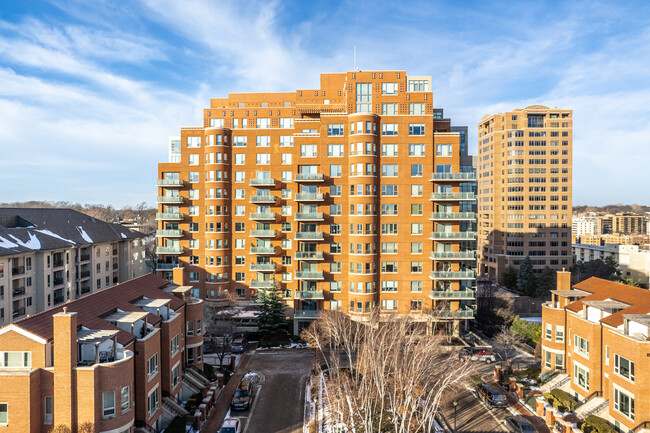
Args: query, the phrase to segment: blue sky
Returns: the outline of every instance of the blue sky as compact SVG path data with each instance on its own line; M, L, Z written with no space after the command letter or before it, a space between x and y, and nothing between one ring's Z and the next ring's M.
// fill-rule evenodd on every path
M536 104L574 109L574 204L650 203L650 25L650 3L578 1L565 2L413 1L288 1L284 2L175 0L92 1L56 0L46 2L25 0L0 3L0 181L3 185L0 201L48 200L123 205L155 201L156 164L167 158L167 138L184 126L199 126L210 97L220 97L237 91L293 91L299 88L317 88L320 73L353 70L353 45L357 47L357 66L363 70L406 70L409 75L432 75L435 103L458 125L469 125L471 152L476 152L476 124L483 115Z

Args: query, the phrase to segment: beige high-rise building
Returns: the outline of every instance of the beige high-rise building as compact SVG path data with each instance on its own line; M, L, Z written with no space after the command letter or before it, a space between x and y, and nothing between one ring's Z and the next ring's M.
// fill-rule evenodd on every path
M535 269L542 269L546 266L555 269L566 268L572 265L571 238L572 194L572 111L536 105L499 114L485 115L478 125L478 244L479 272L498 282L503 271L510 266L517 268L526 257L530 257Z

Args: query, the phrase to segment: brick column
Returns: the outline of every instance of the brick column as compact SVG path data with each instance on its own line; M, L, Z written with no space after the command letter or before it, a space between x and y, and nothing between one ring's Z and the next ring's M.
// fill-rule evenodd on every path
M62 313L53 314L54 342L54 425L64 424L76 432L76 385L77 343L76 339L77 331L77 312L68 312L65 306Z

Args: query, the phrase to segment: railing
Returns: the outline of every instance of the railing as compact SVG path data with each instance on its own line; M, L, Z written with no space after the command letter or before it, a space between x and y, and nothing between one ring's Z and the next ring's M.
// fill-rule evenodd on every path
M325 198L324 197L323 193L297 193L296 196L295 200L298 201L321 201Z
M573 412L575 412L581 407L585 406L592 398L601 397L603 395L602 391L595 391L590 394L582 401L577 404L574 408Z
M89 271L81 271L80 274L80 278L85 278L90 276L91 272Z
M472 240L476 238L476 232L472 231L452 232L437 232L435 231L430 233L430 238L428 238L432 240L441 239L457 239Z
M20 316L25 315L25 308L24 307L17 309L13 310L12 315L13 318L19 317Z
M273 288L276 281L274 280L251 280L250 285L251 288Z
M639 424L631 429L632 432L635 433L639 432L641 430L650 428L650 421L644 421Z
M80 262L89 261L90 259L90 254L83 254L79 256L78 261Z
M176 247L157 247L156 249L156 253L161 254L179 254L183 253L184 249L184 247L178 246Z
M277 214L275 213L263 212L261 213L251 213L250 218L250 219L257 220L275 220L277 216Z
M431 200L438 200L436 201L445 200L475 200L475 196L473 192L441 192L435 193L435 192L431 194Z
M183 236L183 230L157 230L155 234L159 237L178 237Z
M64 262L61 258L61 260L57 260L53 261L53 268L60 267L64 266Z
M435 318L472 318L474 315L474 311L471 309L463 309L454 311L448 310L431 310L430 315Z
M314 319L318 318L320 314L320 310L295 310L294 313L294 317L297 318Z
M323 272L317 271L316 272L312 271L296 271L295 276L296 279L301 279L316 280L323 279Z
M113 270L118 269L118 265L117 263L113 263L112 266L112 268Z
M275 271L276 267L277 266L273 263L252 263L250 267L251 272L252 271Z
M271 195L266 196L262 196L254 195L250 197L250 202L253 203L275 203L276 197Z
M179 266L179 264L175 263L160 263L156 264L156 270L159 271L169 271Z
M429 258L432 260L457 260L468 259L472 260L476 258L474 251L461 251L459 252L431 252Z
M465 173L432 173L430 181L447 180L452 180L471 181L476 180L476 174L472 172Z
M448 279L452 280L465 279L475 279L475 272L470 270L471 271L431 271L430 276L431 279Z
M300 212L295 214L295 220L298 221L323 220L323 213L317 212L312 212L302 213Z
M158 196L157 198L157 202L160 203L183 203L184 199L182 196Z
M276 230L251 230L251 236L254 237L275 237L276 235Z
M275 252L275 247L251 247L251 253L254 254L274 254Z
M473 212L462 212L452 213L436 212L432 212L430 216L430 220L472 220L476 219L476 214Z
M323 240L324 238L324 233L322 232L296 232L295 235L295 239L298 240Z
M81 287L81 293L84 294L90 292L91 290L90 286L85 286L87 287Z
M472 290L439 290L431 289L429 297L432 299L475 299L475 292Z
M157 185L160 186L176 186L180 187L184 184L182 180L176 179L158 179L157 181Z
M299 182L300 181L315 181L319 182L323 181L324 177L323 174L317 173L297 173L295 176L295 181Z
M54 278L53 281L53 285L55 286L64 284L64 278L60 277L62 278Z
M321 260L325 257L323 252L313 251L297 251L296 254L296 260L310 260L308 259L317 260Z
M185 216L181 213L157 213L156 216L156 220L182 220Z
M271 178L252 178L250 181L249 185L252 186L275 186L275 179Z
M19 287L14 287L12 290L12 295L15 296L20 296L25 294L25 287L23 286Z
M308 299L306 300L312 299L317 300L324 299L324 296L323 291L301 291L297 290L295 293L295 299Z
M12 267L12 275L17 275L26 273L25 272L25 266L19 266L17 267Z
M55 295L54 300L54 305L56 305L65 301L65 298L63 296L57 297Z
M112 252L113 255L117 255L118 254L118 250L117 249L113 249Z

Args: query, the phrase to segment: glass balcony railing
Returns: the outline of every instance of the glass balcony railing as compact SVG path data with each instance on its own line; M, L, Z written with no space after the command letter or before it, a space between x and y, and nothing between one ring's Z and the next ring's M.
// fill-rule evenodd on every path
M251 213L250 215L250 219L255 220L275 220L277 216L277 214L276 213L264 212L259 212L255 213Z
M156 220L182 220L185 216L181 213L157 213L156 216Z
M431 196L430 200L437 201L452 201L471 200L475 200L475 196L473 192L433 192Z
M183 230L157 230L156 232L156 236L159 237L179 237L183 236Z
M252 178L250 181L250 186L275 186L275 179L271 178Z
M274 286L275 280L251 280L250 285L251 288L262 288L266 289L275 287Z
M296 221L321 221L325 218L324 217L323 213L317 212L298 212L300 213L296 213L295 218Z
M432 260L474 260L476 257L474 251L460 251L458 252L431 252L429 258Z
M180 266L179 264L175 263L157 263L156 266L156 270L159 271L170 271Z
M306 290L302 291L298 290L295 293L295 299L314 300L320 300L324 299L324 295L323 291L312 291Z
M270 247L262 246L253 246L255 247L251 247L251 253L254 254L275 254L275 247L269 246Z
M475 279L475 272L472 270L468 270L466 271L431 271L430 276L431 279L442 280L470 280Z
M185 184L182 180L174 179L158 179L157 181L157 185L159 186L163 186L172 187L172 186L177 187L181 187Z
M250 202L253 203L275 203L276 199L276 197L271 195L266 196L266 195L262 196L256 195L254 195L250 197Z
M297 251L296 254L296 260L323 260L324 258L324 254L323 252L315 251Z
M430 315L435 318L444 319L469 319L474 317L474 310L470 309L461 309L459 310L431 310Z
M475 220L477 215L473 212L460 212L450 213L432 212L430 216L430 220Z
M472 240L476 238L476 232L472 231L454 232L434 232L436 231L430 233L430 238L428 239L435 240L455 239L464 240Z
M297 193L296 196L295 200L298 201L323 201L324 199L324 194L322 193Z
M295 235L295 239L298 240L323 240L324 238L324 233L322 232L296 232Z
M172 247L157 247L156 249L156 253L159 254L182 254L184 250L184 247L176 246Z
M295 181L298 182L321 182L325 179L324 178L323 174L317 173L297 173L295 176Z
M432 173L430 181L472 181L476 180L476 174L472 172L472 173L466 172L468 173Z
M316 271L296 271L295 276L296 279L307 280L321 280L324 278L323 273L324 272Z
M251 272L252 271L265 272L274 272L276 269L276 265L273 263L252 263L250 267Z
M320 311L318 310L295 310L294 314L294 318L311 319L316 319L319 317Z
M470 299L475 299L475 292L472 290L434 290L436 289L430 291L429 297L432 299L461 299L465 300Z
M157 198L157 202L160 203L183 203L184 199L182 196L158 196Z
M277 232L275 231L277 230L251 230L251 236L254 237L264 238L275 237Z

